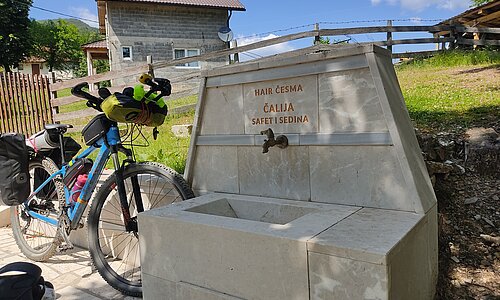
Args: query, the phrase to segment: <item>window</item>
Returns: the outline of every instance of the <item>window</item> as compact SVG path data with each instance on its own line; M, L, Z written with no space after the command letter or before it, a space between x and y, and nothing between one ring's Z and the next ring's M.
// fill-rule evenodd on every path
M123 60L132 60L132 47L130 46L122 46L122 56Z
M198 49L174 49L174 58L176 59L186 57L195 56L200 54L200 50ZM183 64L178 65L175 67L192 68L199 68L199 62L195 61L197 62L191 62Z
M25 68L24 67L23 63L19 63L18 67L16 68L20 71L21 71Z

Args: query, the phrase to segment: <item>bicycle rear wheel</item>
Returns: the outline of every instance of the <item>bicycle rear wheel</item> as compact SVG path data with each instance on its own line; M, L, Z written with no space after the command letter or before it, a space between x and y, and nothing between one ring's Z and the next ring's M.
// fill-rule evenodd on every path
M134 296L142 296L142 288L138 232L127 232L125 228L116 184L116 178L113 173L102 185L93 200L88 219L88 229L89 249L94 265L102 277L114 288L127 295ZM133 219L137 219L137 208L133 196L132 181L134 177L138 178L144 211L194 197L193 192L181 176L169 168L157 163L143 163L128 166L124 171L123 175L127 198L130 210L130 214Z
M30 259L36 261L44 261L52 257L60 243L57 227L41 220L33 217L28 214L28 209L53 219L58 219L61 206L64 201L64 187L62 181L55 179L50 182L28 203L28 207L23 204L11 207L11 224L15 240L19 248L24 255ZM31 189L33 191L52 174L59 170L53 161L47 158L30 160L29 168Z

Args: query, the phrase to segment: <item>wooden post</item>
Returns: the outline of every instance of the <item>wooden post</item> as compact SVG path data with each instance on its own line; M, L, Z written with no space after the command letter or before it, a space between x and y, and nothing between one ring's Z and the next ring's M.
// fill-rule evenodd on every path
M478 41L480 40L480 33L473 33L473 40ZM473 49L476 50L478 47L478 45L473 45Z
M319 45L321 42L321 38L319 34L319 25L320 24L316 23L315 22L314 29L316 32L314 43L314 45Z
M449 49L453 50L456 46L456 34L453 20L451 20L450 23L450 38L452 38L452 40L449 44Z
M387 48L391 53L391 54L393 53L392 42L392 32L388 30L387 33ZM387 20L387 27L390 28L392 27L392 20Z
M153 60L151 55L148 55L147 58L147 62L149 71L148 72L153 78L155 77L154 74Z
M234 56L233 63L239 63L239 53L234 53ZM234 40L230 43L232 43L232 47L230 48L235 48L239 47L237 45L237 40Z
M54 84L56 82L55 73L53 72L49 72L49 83L48 87L50 96L50 101L49 99L50 106L52 110L52 115L54 116L58 114L59 112L59 108L58 106L54 106L52 105L52 101L57 98L57 91L51 91L50 88L50 84ZM57 123L61 123L59 122L54 122Z
M434 33L433 36L434 39L439 39L439 35L438 33ZM435 50L439 50L439 42L436 42L435 46Z
M6 84L4 84L4 80L7 75L7 73L0 73L0 109L2 110L0 113L0 123L3 124L1 128L2 132L10 132L12 127L11 125L10 110L10 106L8 96L6 93L6 88L7 90Z

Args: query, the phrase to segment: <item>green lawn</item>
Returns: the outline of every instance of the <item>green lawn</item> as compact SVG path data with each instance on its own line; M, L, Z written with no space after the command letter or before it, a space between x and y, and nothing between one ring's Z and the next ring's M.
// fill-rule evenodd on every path
M487 126L492 122L498 121L500 114L500 56L498 52L475 51L475 53L465 52L453 52L448 55L442 55L426 60L421 60L396 67L399 82L411 117L417 127L424 130L433 131L449 130L462 131L466 128L477 126Z
M451 66L441 63L433 63L433 59L426 63L420 62L396 67L398 78L411 118L418 128L429 131L453 130L461 132L466 128L477 126L487 126L491 123L497 121L500 115L500 56L496 55L492 61L477 61L477 64L471 64L469 59L465 59ZM441 62L443 58L434 61ZM452 58L457 55L453 53ZM462 55L467 58L467 54Z

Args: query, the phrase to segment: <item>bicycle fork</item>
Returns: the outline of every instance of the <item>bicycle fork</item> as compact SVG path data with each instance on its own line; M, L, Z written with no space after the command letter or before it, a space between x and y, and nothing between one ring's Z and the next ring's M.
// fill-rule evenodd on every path
M113 146L111 149L111 155L115 171L116 186L117 188L124 224L126 231L135 233L138 232L138 226L136 217L132 218L130 214L130 207L128 202L123 174L124 168L121 166L119 161L117 147ZM140 191L139 181L137 175L133 175L131 178L133 196L136 204L137 212L139 213L144 211L142 199Z

